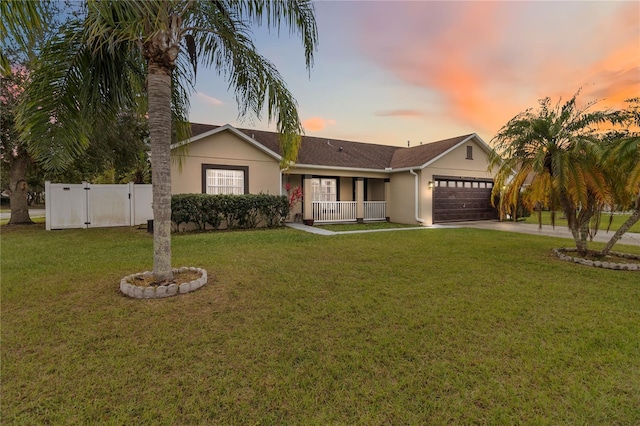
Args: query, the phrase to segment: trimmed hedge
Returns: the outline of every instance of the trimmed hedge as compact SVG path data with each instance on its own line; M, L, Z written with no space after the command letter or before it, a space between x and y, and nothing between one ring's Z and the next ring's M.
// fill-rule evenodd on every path
M172 212L171 218L179 231L180 225L192 223L200 230L204 230L208 225L215 230L220 229L223 224L225 228L239 228L246 229L264 226L271 228L281 226L289 213L289 202L287 197L264 194L226 195L192 194L178 194L172 196L171 206Z

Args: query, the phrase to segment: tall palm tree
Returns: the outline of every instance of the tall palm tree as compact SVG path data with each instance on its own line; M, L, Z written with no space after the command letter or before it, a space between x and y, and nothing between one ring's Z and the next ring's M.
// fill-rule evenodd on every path
M500 208L504 210L514 209L519 199L530 209L546 206L553 212L560 209L565 215L579 253L586 254L589 221L597 211L597 206L605 202L608 196L608 190L603 172L597 160L598 147L596 125L606 120L606 114L600 111L588 112L593 103L579 109L576 105L577 94L564 104L552 106L549 98L540 100L540 108L536 111L529 109L517 115L504 126L492 140L494 149L490 156L490 169L498 166L492 198L500 197Z
M122 106L137 104L148 110L152 169L154 226L154 276L157 281L172 280L170 229L170 147L173 131L184 132L188 107L188 93L194 82L198 63L213 67L234 89L241 117L251 112L258 117L266 106L268 120L276 120L285 160L296 159L302 129L295 101L275 67L258 53L250 37L251 24L261 23L272 29L279 29L282 21L302 39L307 68L311 68L317 43L317 34L313 4L308 0L272 1L268 0L237 1L233 0L214 0L210 1L178 0L104 1L87 0L82 18L67 26L59 39L44 53L52 60L38 72L28 91L29 96L18 116L23 135L30 135L30 149L35 158L51 169L65 167L86 145L92 118L113 116ZM183 125L172 130L172 122Z

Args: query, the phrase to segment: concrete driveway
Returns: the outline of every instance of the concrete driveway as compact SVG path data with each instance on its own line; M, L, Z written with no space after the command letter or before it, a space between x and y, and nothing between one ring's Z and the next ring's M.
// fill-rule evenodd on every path
M441 228L459 228L464 227L493 230L498 231L524 233L528 234L563 238L571 240L568 244L573 246L573 238L570 232L566 226L558 226L554 228L549 225L543 225L541 229L535 224L527 224L519 222L481 221L470 221L468 222L457 222L423 227L401 228L391 228L335 232L312 226L307 226L301 223L286 223L286 226L303 231L321 235L329 235L350 234L374 232L401 231L412 231ZM623 244L640 246L640 234L636 233L626 233L616 244ZM599 230L593 240L594 241L606 243L613 236L613 232L605 232L605 230Z
M522 233L571 239L573 241L571 233L566 226L556 226L555 228L549 225L543 225L541 230L537 224L527 224L519 222L481 221L459 222L439 225L442 227L469 227L473 228ZM640 234L627 232L623 236L616 244L623 244L640 246ZM592 241L607 243L614 234L613 230L606 233L606 229L600 229L594 237Z

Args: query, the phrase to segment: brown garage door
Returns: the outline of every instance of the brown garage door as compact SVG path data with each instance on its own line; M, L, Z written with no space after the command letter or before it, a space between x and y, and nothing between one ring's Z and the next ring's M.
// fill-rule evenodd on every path
M498 218L497 210L491 205L491 193L493 185L493 181L459 178L437 177L435 181L433 197L433 219L434 223L461 221L489 220Z

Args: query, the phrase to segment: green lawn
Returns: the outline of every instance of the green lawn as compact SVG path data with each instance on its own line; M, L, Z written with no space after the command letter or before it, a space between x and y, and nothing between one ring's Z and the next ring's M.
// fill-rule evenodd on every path
M465 228L358 234L323 237L289 229L176 235L173 239L174 266L204 266L215 280L196 292L164 300L132 300L118 293L120 277L151 268L152 238L145 231L126 228L49 231L38 225L24 228L1 228L1 320L1 424L321 424L603 424L640 424L640 282L638 273L590 268L556 260L549 250L566 245L566 240ZM640 253L640 247L620 246L619 250Z
M630 216L627 214L617 214L613 216L613 220L611 224L611 231L615 232ZM607 228L609 225L610 215L603 214L601 217L601 224L599 228L599 232L606 232ZM558 212L556 214L556 226L567 226L567 221L564 217L564 213ZM542 211L542 225L551 225L551 215L549 211ZM538 217L536 212L533 212L530 217L525 218L525 223L538 224ZM640 233L640 222L636 222L629 232Z

